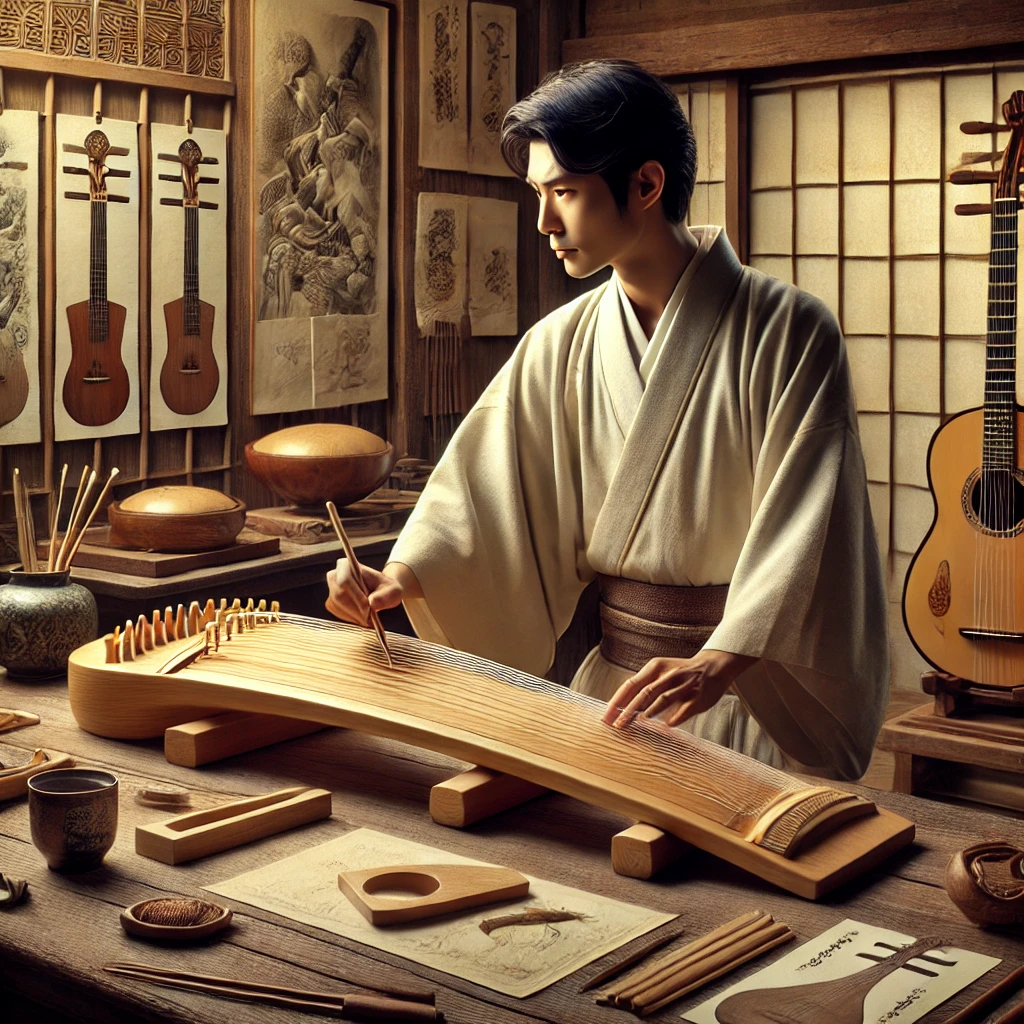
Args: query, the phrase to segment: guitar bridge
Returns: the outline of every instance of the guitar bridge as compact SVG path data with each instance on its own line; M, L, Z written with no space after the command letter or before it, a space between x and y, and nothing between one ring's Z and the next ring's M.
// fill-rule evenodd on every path
M974 628L959 628L960 635L969 640L1003 641L1013 643L1024 643L1024 633L1008 631Z
M91 375L82 377L83 383L88 384L106 383L112 379L108 376L102 375Z

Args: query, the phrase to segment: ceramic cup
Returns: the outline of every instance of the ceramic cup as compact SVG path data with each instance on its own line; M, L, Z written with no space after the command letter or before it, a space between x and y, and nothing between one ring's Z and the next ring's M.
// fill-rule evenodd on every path
M33 843L43 855L50 869L62 872L82 872L98 867L114 842L118 824L118 778L108 771L90 768L66 768L42 772L28 779L30 831Z

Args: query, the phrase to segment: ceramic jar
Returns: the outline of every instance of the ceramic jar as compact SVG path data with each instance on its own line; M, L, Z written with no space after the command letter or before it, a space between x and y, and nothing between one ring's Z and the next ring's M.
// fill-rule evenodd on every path
M98 626L97 606L91 591L71 581L69 571L32 573L13 571L7 584L0 586L0 665L5 666L11 679L42 679L60 675L66 671L68 657L73 650L96 638Z

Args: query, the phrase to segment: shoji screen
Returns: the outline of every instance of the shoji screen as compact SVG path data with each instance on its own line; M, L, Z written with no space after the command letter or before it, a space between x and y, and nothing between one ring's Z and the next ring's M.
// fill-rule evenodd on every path
M874 515L882 553L889 561L894 687L915 688L924 665L906 639L899 611L904 576L912 555L931 523L933 506L927 482L926 454L930 437L946 416L981 403L984 376L989 218L954 216L955 204L990 201L989 185L949 185L944 179L968 152L993 152L1008 136L967 136L958 131L963 120L1002 121L1000 106L1014 89L1024 88L1024 66L988 66L834 80L766 84L750 96L750 264L818 295L835 313L847 339ZM971 165L991 169L991 161Z
M724 80L710 80L679 85L675 87L682 107L691 122L697 145L697 169L696 182L690 205L687 224L695 226L709 224L726 226L726 88Z

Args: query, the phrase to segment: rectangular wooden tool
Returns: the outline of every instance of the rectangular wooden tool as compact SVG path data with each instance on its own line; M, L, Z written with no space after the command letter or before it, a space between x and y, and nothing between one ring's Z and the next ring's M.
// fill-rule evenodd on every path
M179 864L228 849L281 832L296 826L329 817L331 813L331 793L327 790L304 787L292 787L261 796L234 801L214 808L183 814L155 824L136 826L136 853L172 865Z

